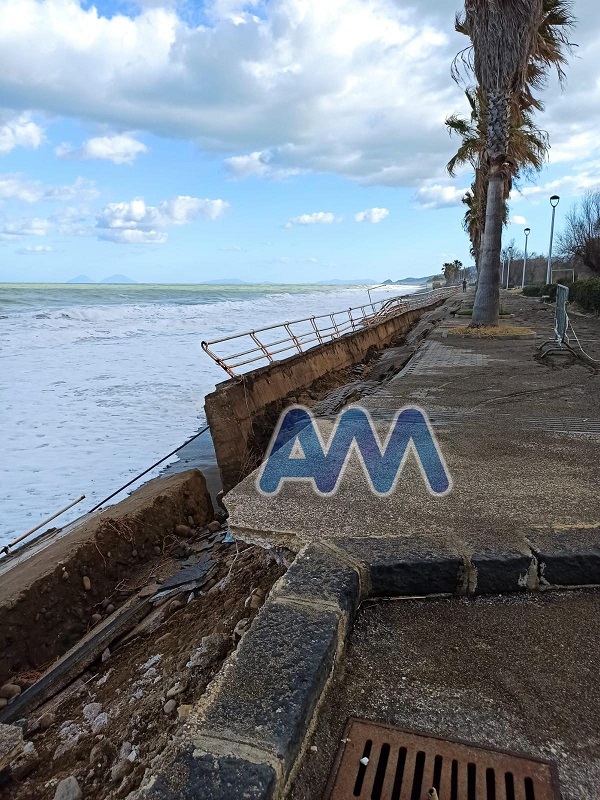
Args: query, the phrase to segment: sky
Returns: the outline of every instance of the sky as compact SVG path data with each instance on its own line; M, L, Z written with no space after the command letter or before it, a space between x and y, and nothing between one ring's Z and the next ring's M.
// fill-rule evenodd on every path
M193 0L0 0L0 282L60 282L84 274L95 280L120 272L139 282L192 283L226 278L290 283L337 279L378 281L438 273L445 261L457 258L470 265L468 241L460 225L464 211L460 201L472 178L468 168L450 180L444 167L458 145L443 126L448 114L466 111L463 93L450 77L451 60L467 41L452 28L460 3L451 0ZM551 194L561 195L556 226L583 193L600 184L600 23L594 0L578 0L574 9L579 22L571 37L577 45L563 89L553 77L542 97L547 107L538 124L551 136L550 162L532 183L524 181L510 199L511 220L504 237L522 247L525 227L530 226L529 251L548 252Z

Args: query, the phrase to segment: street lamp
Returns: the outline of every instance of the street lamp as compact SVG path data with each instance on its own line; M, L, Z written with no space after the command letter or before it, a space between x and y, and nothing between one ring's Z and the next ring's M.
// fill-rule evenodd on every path
M557 205L559 204L560 198L558 195L553 195L550 199L550 203L552 207L552 217L549 252L547 268L546 283L549 284L551 283L551 267L552 255L553 241L555 218L555 213Z
M513 248L511 245L507 250L508 258L507 268L506 283L506 289L508 290L509 286L510 270L511 264L512 262Z
M531 231L530 228L525 228L524 232L525 236L525 249L523 263L523 268L521 289L523 289L525 285L526 267L527 263L528 247L528 238Z

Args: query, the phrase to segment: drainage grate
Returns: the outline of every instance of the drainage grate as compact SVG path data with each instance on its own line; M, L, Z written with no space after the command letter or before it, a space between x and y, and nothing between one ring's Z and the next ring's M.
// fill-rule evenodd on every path
M331 800L428 800L437 796L430 789L435 789L440 800L560 800L556 767L553 763L452 740L438 738L413 731L403 730L350 717L332 773L326 797Z

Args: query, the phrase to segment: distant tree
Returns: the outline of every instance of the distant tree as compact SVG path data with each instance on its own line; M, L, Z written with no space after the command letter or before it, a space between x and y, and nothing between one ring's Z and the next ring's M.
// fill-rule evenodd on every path
M600 273L600 190L595 190L587 193L579 204L575 204L568 213L565 228L558 238L557 247L559 255L568 258L578 259L587 267L596 273Z
M447 285L452 285L457 283L460 275L460 272L463 266L461 262L457 259L452 262L446 262L443 266L443 274Z

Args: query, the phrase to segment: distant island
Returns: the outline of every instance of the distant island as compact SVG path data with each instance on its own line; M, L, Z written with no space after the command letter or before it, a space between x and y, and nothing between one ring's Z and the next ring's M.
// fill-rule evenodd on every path
M115 274L98 281L94 280L85 275L79 275L67 281L68 284L94 284L98 283L105 284L135 284L137 282L125 275L121 274Z

